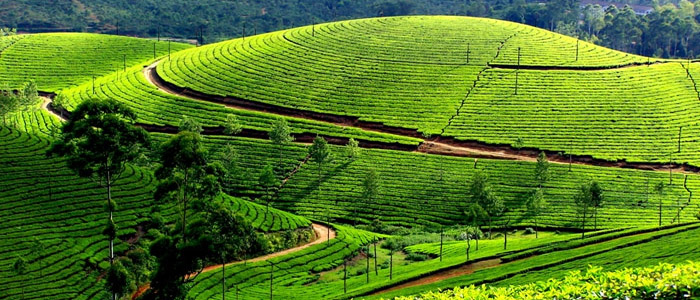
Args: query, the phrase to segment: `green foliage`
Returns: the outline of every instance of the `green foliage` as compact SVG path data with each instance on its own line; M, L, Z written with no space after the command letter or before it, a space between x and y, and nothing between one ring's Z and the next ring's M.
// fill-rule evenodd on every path
M187 216L187 209L194 203L207 201L221 192L221 178L225 175L225 170L219 163L208 163L207 158L207 152L202 147L200 134L189 131L182 131L168 140L160 146L159 155L160 166L155 170L155 176L160 180L154 198L158 201L168 200L177 203L181 212L180 226L183 241L186 241Z
M549 180L550 176L549 169L549 163L546 156L545 152L540 152L538 156L534 174L536 182L538 182L540 187Z
M182 118L179 124L178 129L179 132L183 132L186 131L194 133L199 134L203 131L201 124L197 121L188 117L189 116L182 116Z
M269 137L271 141L275 144L280 145L280 146L291 142L294 140L291 134L290 128L288 123L286 119L278 118L273 122L272 127L269 133Z
M318 136L314 139L313 143L309 149L309 155L313 162L317 163L319 166L327 162L331 159L331 154L330 149L327 142L323 137Z
M349 159L354 160L360 155L362 150L359 146L359 145L358 141L353 138L350 138L346 146L345 150L345 154Z
M134 127L131 123L136 117L135 113L118 102L111 100L95 100L87 101L78 106L69 119L61 128L62 132L61 138L53 143L47 154L66 157L68 167L82 177L96 177L106 184L111 184L125 170L125 164L137 158L141 149L140 147L149 145L149 136L143 129Z
M693 262L678 265L662 264L652 267L628 269L605 273L601 267L590 267L586 272L573 272L568 276L560 280L552 279L545 282L532 283L527 285L503 287L478 286L458 287L448 291L440 292L429 292L420 295L420 299L430 300L471 299L477 300L484 299L541 299L545 298L562 299L571 299L575 298L594 299L601 297L613 299L635 298L644 299L676 299L680 297L691 298L700 296L700 290L696 288L700 283L700 264ZM414 299L414 297L397 297L396 300L405 300Z
M26 272L27 266L27 260L22 257L17 257L17 258L12 265L12 269L14 273L18 275L22 275Z
M127 270L121 263L117 261L116 263L110 266L105 277L105 286L108 292L118 295L124 295L129 292L134 284L130 274Z
M379 175L375 169L370 169L367 173L363 179L362 184L362 198L365 204L369 205L373 203L379 195L380 191Z
M224 124L224 134L229 135L234 135L239 134L242 130L243 126L235 115L230 114L226 116L226 121Z

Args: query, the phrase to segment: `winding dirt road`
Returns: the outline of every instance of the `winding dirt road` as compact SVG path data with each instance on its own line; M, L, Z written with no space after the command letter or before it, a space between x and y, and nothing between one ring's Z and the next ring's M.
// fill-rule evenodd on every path
M311 241L305 244L292 248L277 252L243 261L235 261L224 264L226 267L247 262L258 262L300 251L309 247L326 242L330 239L334 239L337 235L335 230L322 224L312 223L312 227L315 233L315 238ZM189 274L186 278L190 278L199 274L210 272L221 269L224 265L222 264L205 267L200 273ZM136 292L132 295L131 299L135 300L150 288L150 284L146 284L146 285L139 287Z

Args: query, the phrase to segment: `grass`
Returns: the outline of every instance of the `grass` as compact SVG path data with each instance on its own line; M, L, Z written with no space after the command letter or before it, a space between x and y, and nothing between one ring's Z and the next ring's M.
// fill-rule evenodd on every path
M700 224L692 224L653 232L633 235L580 247L546 253L524 259L503 264L497 267L481 270L468 275L455 277L435 283L398 290L364 298L369 299L389 299L400 296L412 295L432 290L453 288L457 286L479 285L485 283L500 285L530 282L566 275L570 270L584 270L592 263L603 262L602 257L606 258L608 263L603 265L611 271L617 264L617 268L628 267L640 267L658 263L660 257L678 256L667 262L682 262L688 260L698 260L700 252L693 250L696 246L688 246L688 242L697 241ZM558 267L563 265L569 267L566 272Z

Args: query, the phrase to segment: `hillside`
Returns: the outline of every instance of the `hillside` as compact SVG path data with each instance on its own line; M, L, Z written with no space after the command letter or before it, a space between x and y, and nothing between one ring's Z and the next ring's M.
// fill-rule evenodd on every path
M475 294L498 290L537 293L541 281L553 283L592 265L612 271L699 260L700 124L700 99L694 80L700 76L697 62L653 59L604 48L542 29L500 20L449 16L416 16L363 19L311 25L198 46L118 36L78 33L40 34L0 37L0 83L12 89L35 79L41 94L33 98L1 90L0 101L22 100L22 106L6 114L0 129L0 263L0 299L102 299L110 296L106 289L114 277L108 258L106 192L99 181L78 177L62 158L45 155L53 141L66 138L84 104L105 103L110 111L131 110L121 118L107 112L78 128L97 135L107 132L102 122L129 128L125 121L148 132L153 145L123 146L135 154L114 187L117 265L123 265L129 282L120 299L164 300L170 292L194 299L373 299L407 297L439 289L445 293L434 297L452 297L454 287L489 285ZM673 286L668 289L700 297L700 291ZM172 278L178 284L176 292L161 288ZM84 136L65 147L83 147ZM24 258L26 270L17 267Z
M686 75L686 62L660 62L599 47L535 28L502 21L459 17L398 17L349 21L310 26L224 42L181 52L156 66L157 75L169 84L190 90L202 97L226 97L266 105L268 109L289 109L302 112L312 112L369 123L379 123L385 126L381 131L418 137L422 135L454 142L475 142L486 145L507 145L513 148L533 148L612 161L649 162L662 163L671 160L676 163L700 164L697 123L690 117L700 112L693 78ZM518 70L518 48L521 54Z
M118 36L78 33L55 33L49 34L22 35L7 37L0 37L0 84L6 84L13 89L21 86L30 79L35 81L41 91L52 92L92 80L93 76L101 76L115 72L123 71L124 67L142 63L155 58L190 47L191 45Z

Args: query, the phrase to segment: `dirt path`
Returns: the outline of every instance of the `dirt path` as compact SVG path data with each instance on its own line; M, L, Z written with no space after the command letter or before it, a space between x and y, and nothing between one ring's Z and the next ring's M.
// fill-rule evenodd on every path
M444 280L466 275L471 274L477 271L496 267L507 264L525 261L540 255L539 253L504 262L501 258L488 259L445 269L424 277L416 278L400 284L386 288L381 288L377 290L370 292L364 295L378 295L402 289L430 284ZM604 243L611 243L623 239L651 233L657 230L656 228L649 228L649 229L633 232L625 235L598 240L588 243L581 244L570 248L558 249L544 254L567 251ZM640 241L633 241L600 251L595 251L564 260L562 263L588 258L608 251L620 249L640 244ZM687 226L685 225L677 225L678 227L686 226L685 228L673 231L668 228L663 229L671 231L657 235L647 237L641 242L645 243L656 239L660 237L672 235L698 228L698 226ZM531 271L545 269L561 262L556 262L535 266ZM526 249L520 250L525 251Z
M463 265L456 268L438 272L434 274L419 278L415 280L394 286L390 288L378 291L371 294L371 295L375 295L416 286L425 285L460 276L471 274L479 270L500 266L501 264L501 259L497 258L493 259L485 260Z
M258 262L300 251L309 247L326 242L330 239L334 239L337 236L336 231L331 228L321 224L313 223L312 227L315 233L315 238L310 242L300 246L258 257L244 261L238 261L230 262L225 264L226 267L246 262ZM138 288L136 292L132 295L131 299L135 300L150 288L150 284L146 284ZM205 273L221 269L225 265L221 264L205 267L200 273ZM187 276L189 278L199 275L199 273L194 273Z

